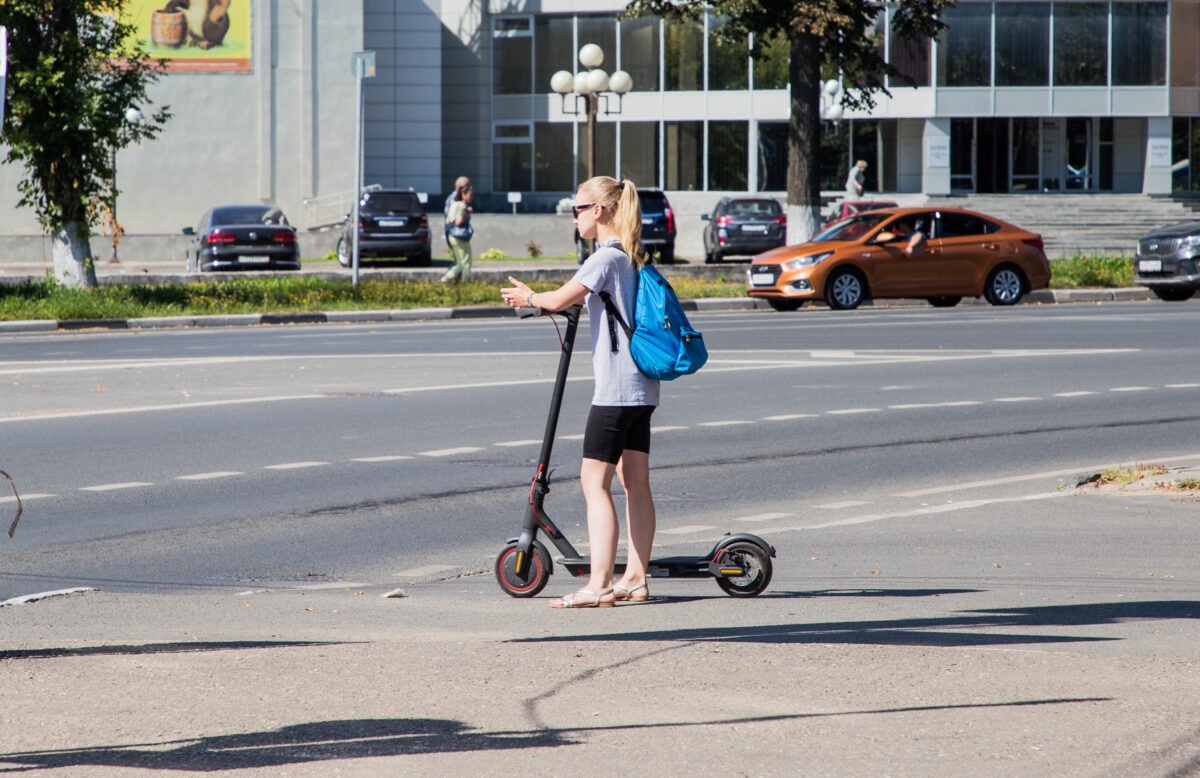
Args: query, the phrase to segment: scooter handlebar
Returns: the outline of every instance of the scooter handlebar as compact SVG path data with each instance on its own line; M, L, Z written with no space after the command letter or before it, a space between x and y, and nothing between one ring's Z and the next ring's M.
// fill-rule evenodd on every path
M515 309L518 317L522 319L546 315L548 312L541 308L533 307L526 307L522 306Z

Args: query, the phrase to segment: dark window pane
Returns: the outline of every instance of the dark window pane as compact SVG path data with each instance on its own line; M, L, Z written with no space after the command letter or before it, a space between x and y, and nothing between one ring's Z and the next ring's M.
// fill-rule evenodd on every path
M742 191L747 188L747 143L748 123L744 121L715 121L709 123L708 190L733 190Z
M1054 84L1061 86L1102 86L1106 85L1108 54L1108 24L1107 3L1056 3L1054 7Z
M1172 191L1188 191L1189 184L1190 152L1189 148L1190 132L1190 120L1186 117L1175 117L1172 122Z
M990 84L991 20L991 3L969 3L959 5L947 10L944 16L947 26L940 37L938 47L938 85L955 87L986 86Z
M529 23L527 17L512 19L496 19L493 28L493 90L495 94L526 94L531 91L533 74L532 51L532 38L529 34Z
M710 16L709 25L708 90L745 90L748 86L748 41L745 37L735 40L730 40L720 37L715 33L725 22L725 17Z
M594 175L616 176L615 158L616 124L611 122L596 122L595 155L596 159ZM588 132L586 123L579 123L578 128L578 144L579 152L577 174L577 179L581 183L589 178L587 167L588 163Z
M951 188L958 190L974 190L974 119L951 119L951 127L950 153L951 159Z
M889 63L908 79L890 79L890 83L895 86L905 86L909 85L921 87L930 86L931 82L930 70L931 52L930 40L926 38L912 39L900 37L889 25L888 32L888 55Z
M822 122L822 133L820 143L820 152L821 190L829 190L844 191L849 169L852 163L850 158L849 121L840 122Z
M759 123L758 140L758 182L760 191L781 191L786 189L788 150L788 124L783 122Z
M754 60L754 88L759 89L784 89L788 87L789 79L790 42L786 36L778 33L757 41L760 49Z
M703 41L703 30L699 24L692 22L666 22L664 39L665 91L685 91L702 89Z
M561 70L576 72L576 56L573 46L573 19L569 17L539 16L534 21L534 35L536 54L536 63L534 73L534 93L551 93L550 80L554 73Z
M633 82L633 91L659 91L660 20L654 17L645 17L620 21L621 49L621 68L631 75Z
M1049 82L1049 36L1050 2L1014 2L997 4L995 29L996 51L996 85L1001 86L1046 86Z
M1164 85L1166 80L1166 4L1159 2L1117 2L1112 5L1112 85ZM1196 46L1194 37L1191 45L1194 50Z
M574 72L586 69L577 60L578 49L590 43L600 46L604 53L604 60L600 67L610 74L616 69L614 64L617 60L616 31L616 25L615 18L610 15L578 16L578 47L573 55Z
M571 191L576 187L572 176L573 146L573 123L539 123L535 125L536 173L536 188L540 191Z
M868 162L868 167L864 174L864 195L869 192L875 192L879 190L878 180L879 168L878 160L879 154L879 135L878 131L879 123L875 121L850 121L852 147L850 151L850 157L857 161L861 159Z
M703 126L701 122L669 122L664 125L665 144L664 150L665 188L669 190L702 190L703 150L702 136Z
M659 156L658 151L658 122L622 122L621 127L621 177L633 181L637 187L654 187L658 185Z
M1200 5L1176 2L1171 5L1171 86L1200 86L1200 46L1197 46L1197 35L1200 30Z
M500 191L529 191L531 187L531 152L532 146L528 144L494 144L496 188Z

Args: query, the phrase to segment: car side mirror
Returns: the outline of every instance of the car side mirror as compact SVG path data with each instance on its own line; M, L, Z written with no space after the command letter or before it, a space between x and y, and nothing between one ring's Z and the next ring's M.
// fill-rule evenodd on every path
M898 236L891 232L886 231L878 234L875 238L873 242L879 244L889 243L896 240Z
M184 235L191 236L195 234L194 228L189 226L182 228L182 234Z

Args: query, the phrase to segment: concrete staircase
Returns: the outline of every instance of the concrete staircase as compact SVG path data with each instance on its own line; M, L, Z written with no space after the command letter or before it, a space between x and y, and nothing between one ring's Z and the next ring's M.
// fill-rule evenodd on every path
M1078 253L1132 256L1136 250L1137 238L1156 227L1199 218L1185 203L1169 198L1135 194L973 194L942 198L930 197L927 204L965 208L993 216L1042 235L1047 255L1052 259L1069 257Z

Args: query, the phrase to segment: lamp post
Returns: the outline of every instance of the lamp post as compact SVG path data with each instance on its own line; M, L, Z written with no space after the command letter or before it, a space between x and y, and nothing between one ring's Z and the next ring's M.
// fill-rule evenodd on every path
M604 62L604 53L600 46L589 43L580 48L579 61L586 69L574 74L564 69L554 73L550 82L551 89L560 95L563 114L576 115L586 112L588 131L587 170L589 179L595 176L595 128L600 100L604 100L604 115L620 114L623 95L629 92L633 85L632 77L626 71L616 70L611 76L599 67ZM579 102L582 98L587 105L581 111ZM575 97L568 110L568 95ZM610 100L615 96L616 108L612 107Z
M117 201L118 197L117 182L117 145L115 144L111 147L112 190L111 223L112 237L112 250L109 263L114 264L119 263L118 252L118 244L120 235L123 231L117 218ZM128 107L125 112L125 122L119 133L121 140L125 139L126 129L130 126L137 125L142 121L143 115L137 107Z

